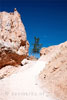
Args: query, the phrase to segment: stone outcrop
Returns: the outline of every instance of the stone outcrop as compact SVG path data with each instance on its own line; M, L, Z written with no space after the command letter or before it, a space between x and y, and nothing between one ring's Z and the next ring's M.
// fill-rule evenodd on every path
M45 55L41 56L45 58L41 59L44 61L48 61L48 62L45 67L44 69L40 74L40 80L41 78L43 85L43 89L45 87L55 96L60 100L67 100L67 41L59 45L55 46L52 47L52 50L48 51L50 52L44 56ZM49 49L48 47L47 49Z
M57 46L52 46L45 48L43 47L40 51L40 56L45 55L46 55Z
M18 13L16 9L15 9L13 13L1 12L0 13L0 68L4 67L6 65L16 65L21 63L21 59L22 60L28 56L29 43L26 38L26 32L23 24L21 20L20 14Z
M67 42L63 43L59 45L58 46L57 45L46 47L41 48L40 52L40 56L49 54L50 52L54 52L56 48L57 50L57 47L60 48L61 47L62 49L62 46L66 45Z

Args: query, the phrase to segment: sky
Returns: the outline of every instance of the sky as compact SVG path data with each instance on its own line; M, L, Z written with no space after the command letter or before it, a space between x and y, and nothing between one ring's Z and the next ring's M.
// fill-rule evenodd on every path
M0 12L2 11L13 12L15 7L16 9L17 7L18 12L21 14L21 18L24 24L26 30L27 36L27 38L30 44L29 53L31 56L31 51L33 47L32 45L34 42L34 36L38 37L40 38L40 42L42 45L42 47L47 47L52 45L56 45L61 43L67 41L67 1L65 0L0 0ZM38 54L37 56L39 56Z

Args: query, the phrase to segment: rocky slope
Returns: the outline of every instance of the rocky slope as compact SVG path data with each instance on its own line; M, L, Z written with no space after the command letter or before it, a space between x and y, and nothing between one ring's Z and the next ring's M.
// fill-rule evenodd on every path
M1 12L0 13L0 68L4 67L6 65L13 65L17 66L16 65L21 63L21 60L27 57L28 56L28 52L29 44L26 38L26 32L23 24L21 20L20 14L18 13L16 9L15 9L13 13Z
M30 58L28 55L29 44L26 38L26 34L24 26L21 20L20 15L17 11L16 8L13 13L1 12L0 13L0 91L0 100L21 100L42 100L67 100L67 40L66 42L56 46L52 46L47 48L42 48L40 52L41 57L39 58L41 59L37 59L32 56ZM45 91L46 88L52 94L56 97L54 99L51 95ZM57 96L58 99L56 99ZM41 85L40 83L41 81ZM19 67L16 67L17 66Z
M4 99L9 100L57 100L50 95L50 94L45 91L43 91L43 90L40 86L38 79L38 75L43 68L44 68L45 64L46 63L39 60L37 61L30 61L29 59L29 63L26 59L21 62L25 65L24 66L18 67L16 68L19 68L15 71L13 73L13 69L9 66L10 67L5 67L7 68L7 72L6 72L3 70L2 69L5 69L3 68L1 69L2 71L2 73L5 72L4 74L8 73L7 74L6 76L8 76L8 77L3 78L3 80L1 77L0 82L0 91L1 89L0 94L0 100L6 100ZM14 69L14 71L16 67L13 67ZM11 71L11 73L10 77L9 75Z
M17 68L10 66L5 67L7 68L2 68L0 74L1 75L0 80L0 99L3 100L10 100L8 99L13 100L13 99L16 100L38 100L36 99L41 100L67 100L67 69L66 71L67 63L67 42L63 43L57 46L55 46L55 48L50 50L48 54L44 55L41 56L38 60L34 61L29 60L25 59L22 62L22 64L25 66L20 66ZM52 93L56 94L54 95L56 96L52 97ZM46 92L46 88L50 91L48 92L47 90ZM58 98L60 99L57 99Z
M51 47L43 48L40 50L40 56L45 55L47 55L50 51L54 50L56 46L49 46Z
M52 94L58 98L58 100L67 100L67 42L63 43L57 46L53 46L46 48L42 49L41 51L41 56L43 54L42 60L43 58L44 62L45 60L49 60L48 61L47 65L46 65L44 70L40 73L40 76L39 76L42 83L42 86L43 88L46 87L46 89L52 93ZM42 53L42 50L46 50L50 52L46 53L45 53L47 51L43 51ZM45 55L44 57L44 52L45 54Z

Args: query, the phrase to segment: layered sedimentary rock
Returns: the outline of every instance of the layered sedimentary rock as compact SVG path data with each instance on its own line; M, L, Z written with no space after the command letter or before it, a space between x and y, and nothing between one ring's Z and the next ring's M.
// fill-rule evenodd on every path
M16 9L15 9L13 13L1 12L0 13L0 68L1 68L6 65L16 65L21 63L21 59L22 60L28 56L29 43L26 38L26 32L23 24L21 20L20 14L18 13Z

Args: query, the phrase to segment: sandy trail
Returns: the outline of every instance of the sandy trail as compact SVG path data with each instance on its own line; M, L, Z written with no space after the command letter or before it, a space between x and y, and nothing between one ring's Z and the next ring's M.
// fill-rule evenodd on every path
M37 77L40 72L41 71L42 71L45 66L46 62L38 60L39 61L34 62L33 60L32 62L28 64L23 66L19 71L9 77L6 78L2 80L0 80L0 100L57 100L49 96L49 94L48 94L41 89L39 85L39 82L37 81ZM29 66L31 67L28 67Z

